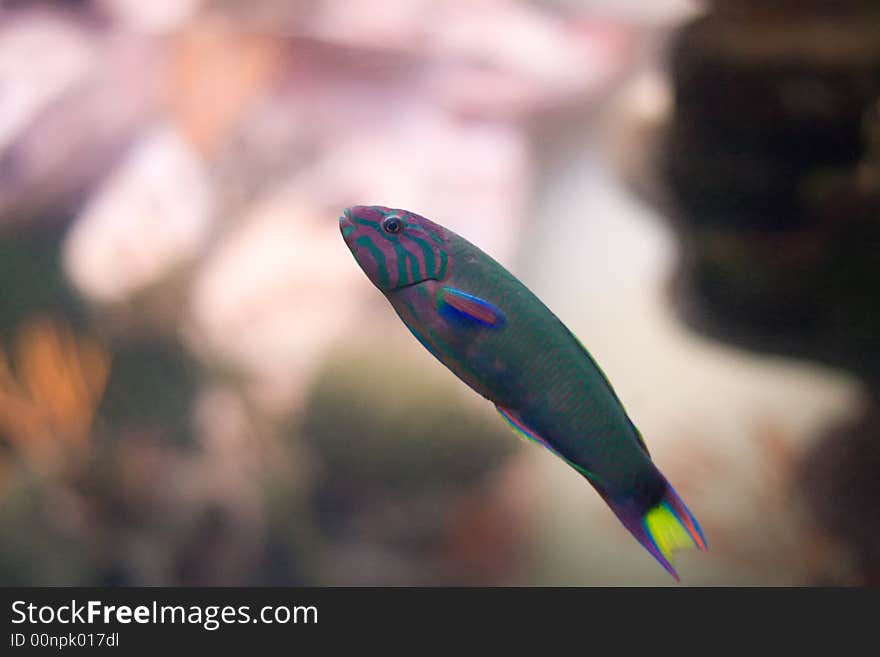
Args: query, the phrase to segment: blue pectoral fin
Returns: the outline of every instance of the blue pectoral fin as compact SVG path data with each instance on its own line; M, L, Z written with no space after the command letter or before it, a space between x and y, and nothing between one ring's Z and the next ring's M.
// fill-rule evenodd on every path
M527 426L515 412L509 409L496 405L496 408L499 413L517 435L527 440L540 445L564 461L569 465L596 485L601 485L601 481L594 473L564 457L536 432Z
M492 328L499 328L507 322L503 312L495 305L479 297L467 293L452 287L444 286L438 294L438 306L441 314L450 318L474 322L480 325Z

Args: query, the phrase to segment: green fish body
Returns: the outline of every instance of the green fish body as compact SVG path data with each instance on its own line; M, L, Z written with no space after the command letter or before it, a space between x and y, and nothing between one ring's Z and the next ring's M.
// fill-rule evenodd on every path
M415 213L378 206L359 206L347 209L340 219L341 232L359 265L389 301L402 320L422 345L464 382L495 405L515 432L548 448L586 478L640 543L677 579L670 560L672 551L686 547L707 548L696 520L654 464L642 438L601 369L577 338L532 292L498 262L459 235Z

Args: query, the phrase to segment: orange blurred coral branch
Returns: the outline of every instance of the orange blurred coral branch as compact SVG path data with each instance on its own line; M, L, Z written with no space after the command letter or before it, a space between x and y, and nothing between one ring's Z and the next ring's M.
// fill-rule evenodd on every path
M18 327L14 344L14 369L10 364L6 351L0 344L0 433L32 466L60 463L67 454L67 447L87 445L95 412L106 385L110 361L108 353L92 338L75 336L64 321L42 316L28 320Z

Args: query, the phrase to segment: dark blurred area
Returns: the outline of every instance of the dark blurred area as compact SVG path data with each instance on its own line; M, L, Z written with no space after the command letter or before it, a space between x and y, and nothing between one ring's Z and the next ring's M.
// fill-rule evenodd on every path
M876 514L880 316L875 284L880 223L880 8L869 2L656 2L465 0L156 0L45 1L0 3L0 582L7 585L364 585L669 584L582 482L540 450L519 443L489 407L423 352L358 269L338 235L337 215L346 206L371 202L413 209L463 234L516 272L578 333L609 374L660 463L702 521L712 551L682 558L684 580L696 584L877 584L880 572Z
M880 377L880 305L877 300L880 241L880 38L880 7L875 2L838 2L780 3L716 2L707 14L685 25L674 35L669 62L675 104L661 156L663 175L668 182L682 253L676 292L683 317L700 332L750 349L812 359L854 372L869 388L866 414L852 424L834 428L807 455L801 481L818 520L853 549L868 583L880 585L876 506L879 448L876 398Z
M880 366L880 309L875 300L877 248L880 243L880 154L877 149L880 88L880 8L869 2L832 3L801 3L795 11L784 6L746 5L740 13L732 10L738 3L719 3L719 8L682 28L675 38L669 62L676 106L665 148L665 173L678 208L679 230L685 249L684 280L694 321L709 332L751 347L822 359L876 381Z

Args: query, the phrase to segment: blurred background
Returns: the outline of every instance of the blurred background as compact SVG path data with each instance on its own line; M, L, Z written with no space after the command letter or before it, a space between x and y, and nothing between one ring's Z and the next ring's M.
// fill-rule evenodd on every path
M423 350L360 271L340 238L336 217L349 204L379 204L410 209L451 227L508 266L578 334L607 372L660 465L704 526L710 552L678 555L679 571L689 585L880 585L880 310L876 277L880 245L880 7L872 1L351 0L49 0L0 2L0 581L15 585L664 585L672 583L576 473L541 449L517 440L491 408Z

